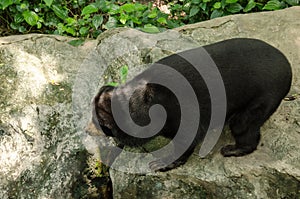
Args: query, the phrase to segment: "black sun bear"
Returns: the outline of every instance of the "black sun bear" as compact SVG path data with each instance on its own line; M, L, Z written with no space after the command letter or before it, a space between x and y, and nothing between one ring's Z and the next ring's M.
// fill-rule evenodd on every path
M233 156L242 156L253 152L258 146L260 139L260 129L267 119L273 114L289 91L291 84L292 74L291 67L287 59L279 50L264 42L256 39L237 38L227 40L186 51L191 54L197 56L201 47L205 50L214 62L222 78L224 84L226 96L226 115L224 120L229 127L235 140L235 144L224 146L221 150L221 154L226 157ZM155 136L160 135L172 139L175 135L182 119L181 114L180 104L174 93L166 86L153 83L146 78L143 84L134 85L135 78L132 80L126 83L127 89L121 89L121 95L132 92L128 105L131 118L134 123L140 126L144 126L150 123L149 110L152 106L158 104L164 107L167 117L164 125ZM149 67L159 67L159 65L165 65L174 69L184 76L188 81L192 87L197 97L200 111L200 124L196 133L194 140L181 156L171 164L167 164L165 160L169 157L163 157L149 163L151 170L168 170L183 164L192 153L195 147L203 138L206 134L211 118L211 102L209 90L203 78L191 64L190 62L178 54L173 54L158 61ZM93 102L93 123L108 136L112 136L123 145L135 146L147 142L150 138L145 138L137 136L133 136L123 131L116 123L112 109L112 97L117 87L107 86L103 86L95 97ZM177 141L179 143L174 143L174 152L179 148L181 143ZM199 55L199 62L201 62L201 56ZM116 96L121 100L122 96Z

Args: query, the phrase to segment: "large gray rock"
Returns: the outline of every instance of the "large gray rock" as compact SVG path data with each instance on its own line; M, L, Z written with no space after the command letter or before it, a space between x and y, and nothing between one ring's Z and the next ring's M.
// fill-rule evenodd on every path
M294 75L291 94L300 93L300 37L299 6L284 10L264 13L230 16L183 27L155 35L143 33L132 29L116 29L104 33L96 40L86 42L84 46L74 47L68 44L69 38L55 36L37 35L16 36L0 38L0 112L0 198L82 198L91 196L86 192L94 189L85 175L87 156L84 145L92 152L98 153L97 149L99 137L86 136L84 129L90 118L90 102L100 86L109 81L117 81L119 77L118 71L121 66L129 65L129 79L145 69L148 64L175 52L234 37L248 37L261 39L280 49L292 63ZM256 152L245 157L235 158L223 158L218 152L221 146L231 141L226 131L211 154L204 159L199 159L197 149L185 165L165 173L149 173L145 175L132 174L115 170L110 170L115 198L282 198L300 198L300 181L300 100L284 101L278 110L263 127L261 145ZM136 167L135 162L131 161L129 166L124 168Z
M0 155L0 198L79 198L84 185L82 178L82 172L86 166L86 151L81 142L80 133L76 126L77 120L72 110L72 89L78 69L83 61L96 44L96 42L87 42L83 47L75 48L67 43L70 39L65 37L41 35L26 35L0 38Z

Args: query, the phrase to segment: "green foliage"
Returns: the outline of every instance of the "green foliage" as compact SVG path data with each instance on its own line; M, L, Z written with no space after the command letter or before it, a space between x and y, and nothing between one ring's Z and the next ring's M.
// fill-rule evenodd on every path
M128 73L128 67L127 65L123 65L119 70L119 74L120 78L119 82L116 82L112 81L114 82L110 82L106 85L114 86L118 86L120 84L124 84L126 82Z
M108 29L126 26L134 28L139 28L143 31L154 33L158 32L168 27L167 22L168 15L163 13L158 9L152 6L152 4L146 5L129 1L115 1L97 0L93 1L81 0L72 0L68 1L58 0L42 0L38 1L20 0L0 0L0 19L5 22L7 27L12 30L12 33L22 33L35 32L55 34L66 35L77 37L96 37L102 32Z
M164 13L150 3L148 4L135 3L131 0L115 0L111 1L103 0L71 0L67 1L63 0L36 0L32 1L26 0L0 0L0 19L2 28L5 26L12 33L25 33L34 32L67 35L84 38L89 37L95 38L102 32L108 29L119 27L127 27L136 28L149 33L156 33L166 29L177 27L186 24L193 23L214 18L232 14L255 12L267 10L276 10L285 8L291 6L299 5L299 0L182 0L168 1L168 7L171 13L169 14Z
M239 13L244 13L257 12L267 10L276 10L281 9L292 6L299 5L299 0L238 0L179 0L174 3L170 3L171 7L171 11L172 17L185 24L193 23L206 20L228 15Z

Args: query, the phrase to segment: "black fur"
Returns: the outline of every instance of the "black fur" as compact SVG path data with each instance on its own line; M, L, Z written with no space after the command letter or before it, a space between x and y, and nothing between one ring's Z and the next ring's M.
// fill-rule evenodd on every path
M277 108L290 89L292 75L290 65L288 61L280 51L268 44L260 40L239 38L241 39L232 39L205 46L204 47L216 64L223 79L227 98L227 110L226 121L230 128L232 134L235 139L235 145L229 145L222 148L221 152L223 156L242 156L253 152L256 148L260 139L260 128ZM180 106L176 98L172 92L163 86L155 84L146 84L136 88L131 88L136 90L130 100L130 111L132 119L139 125L147 125L150 121L148 114L149 107L157 103L163 105L168 115L165 126L159 134L169 138L173 138L180 123ZM149 164L153 170L168 170L184 163L191 154L197 144L203 137L208 127L211 114L210 111L210 97L206 86L200 74L187 61L177 54L174 54L158 61L158 63L170 66L183 74L192 86L197 96L199 102L201 117L201 125L195 140L188 150L175 162L171 165L165 165L163 158ZM109 136L113 136L122 143L133 146L141 144L149 140L132 137L121 131L115 123L112 114L110 106L112 92L114 88L109 86L103 86L94 100L93 122L100 124L105 134ZM180 143L174 143L175 149L180 147ZM197 53L197 48L190 51ZM131 84L131 81L126 84ZM158 67L154 65L151 67Z

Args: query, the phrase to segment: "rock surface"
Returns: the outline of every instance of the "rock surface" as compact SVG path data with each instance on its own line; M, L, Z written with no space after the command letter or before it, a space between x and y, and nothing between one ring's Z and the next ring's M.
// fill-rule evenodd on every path
M300 93L300 20L300 7L293 7L281 11L231 16L186 26L159 34L148 34L130 29L116 29L103 33L96 41L89 41L79 47L74 47L68 44L69 38L55 36L37 35L16 36L0 38L0 112L0 179L0 198L85 198L89 188L82 179L88 156L82 143L92 152L97 148L97 137L87 136L83 130L90 118L90 102L99 87L105 83L118 80L120 67L127 64L129 68L129 79L147 67L148 64L172 53L230 38L239 37L259 38L280 49L291 62L294 74L291 94ZM199 159L197 149L185 165L165 173L160 172L141 175L115 170L109 170L113 182L114 198L300 198L300 101L298 97L295 101L283 101L280 107L263 127L261 144L256 152L245 157L235 158L223 158L218 151L224 144L233 141L226 131L211 154L204 159ZM133 160L131 167L136 167Z
M87 42L84 46L77 48L66 43L71 39L65 37L42 35L25 35L23 36L13 36L0 38L0 155L0 198L4 199L9 198L82 198L81 189L85 189L81 182L81 172L85 169L87 156L86 151L81 142L80 133L77 129L76 124L77 120L72 110L72 89L78 69L83 61L96 44L96 42Z

